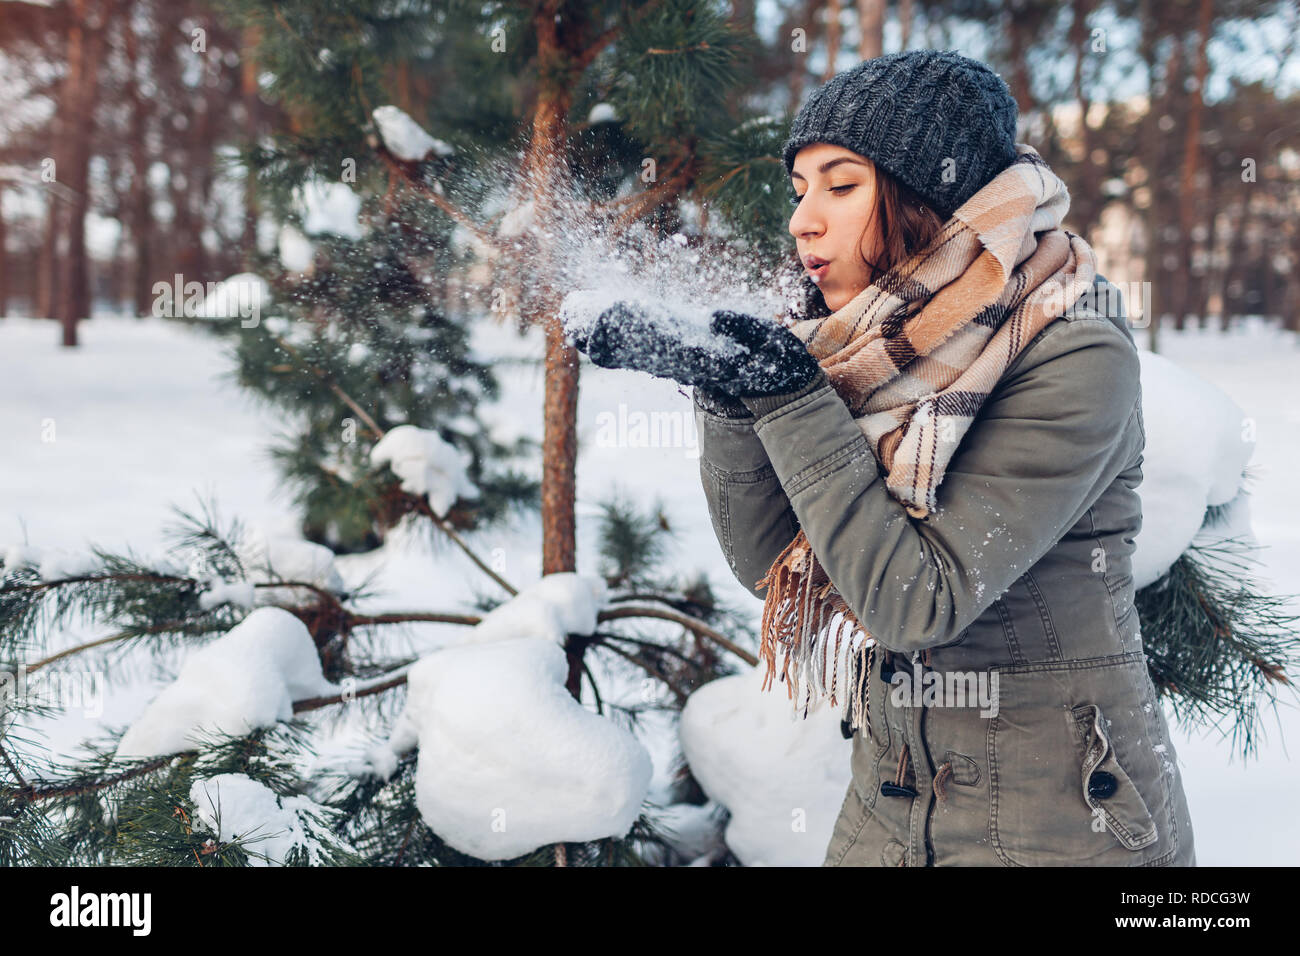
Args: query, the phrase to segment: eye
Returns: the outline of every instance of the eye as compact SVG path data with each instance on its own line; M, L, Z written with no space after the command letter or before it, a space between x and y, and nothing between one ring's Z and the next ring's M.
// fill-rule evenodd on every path
M834 187L830 187L830 191L839 194L843 194L856 188L856 184L848 184Z
M800 194L792 194L789 199L791 206L797 206L803 198Z

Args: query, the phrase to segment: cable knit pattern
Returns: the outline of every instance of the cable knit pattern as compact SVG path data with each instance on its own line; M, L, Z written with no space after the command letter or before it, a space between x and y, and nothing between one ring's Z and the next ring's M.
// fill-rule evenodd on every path
M806 145L822 142L842 146L872 160L924 198L945 219L1015 160L1017 105L1005 81L985 65L953 51L918 50L875 57L837 75L812 93L794 120L782 153L787 170L792 170L796 153Z

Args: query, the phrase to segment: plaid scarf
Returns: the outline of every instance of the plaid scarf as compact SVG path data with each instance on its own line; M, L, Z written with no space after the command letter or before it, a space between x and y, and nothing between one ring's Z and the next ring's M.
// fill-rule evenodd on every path
M1097 260L1086 240L1059 227L1070 203L1067 188L1030 145L1017 144L1017 159L956 211L928 246L886 272L843 307L826 317L797 320L790 327L817 359L868 439L885 475L885 487L916 520L939 508L935 492L961 439L1009 364L1046 324L1063 314L1095 281ZM801 529L755 587L768 589L762 617L760 657L768 664L762 690L771 688L778 644L785 648L782 676L798 714L800 684L805 684L804 718L826 693L834 707L841 646L846 629L853 673L843 717L853 729L865 722L872 638L837 592ZM833 660L829 688L825 680L829 655Z

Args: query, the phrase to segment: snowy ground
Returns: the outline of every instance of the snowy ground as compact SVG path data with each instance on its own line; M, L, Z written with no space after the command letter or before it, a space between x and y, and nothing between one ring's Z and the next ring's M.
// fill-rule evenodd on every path
M228 366L215 340L163 320L101 317L82 325L80 350L60 350L54 324L24 319L0 320L0 447L6 451L0 478L0 545L26 540L36 545L75 548L91 543L145 554L162 550L173 504L193 510L199 493L218 501L222 515L292 533L289 501L263 452L282 425L275 414L256 408L238 388L217 379ZM683 390L641 374L585 367L580 391L579 572L596 573L593 538L599 501L616 489L642 502L659 497L675 535L671 559L683 573L706 569L723 599L758 616L762 606L730 577L713 536L700 486L691 403ZM1223 388L1256 423L1258 433L1252 511L1273 591L1300 594L1300 515L1288 477L1300 464L1300 411L1290 399L1300 351L1294 336L1257 326L1226 337L1213 332L1163 333L1162 352ZM1203 865L1293 865L1300 850L1300 823L1291 812L1298 781L1284 737L1295 743L1300 727L1296 706L1284 700L1276 717L1269 713L1260 757L1244 764L1216 734L1174 732L1195 827L1198 862ZM339 559L338 567L350 584L375 571L385 594L373 604L388 609L462 610L492 583L441 542L431 552L414 546L406 558L366 554ZM519 429L540 436L540 339L485 324L475 331L476 348L495 359L506 396L490 416L503 435ZM70 712L49 729L54 747L70 750L81 739L130 722L175 672L175 659L131 661L97 713ZM536 519L505 532L486 532L473 543L508 580L525 585L540 573ZM389 637L382 650L393 655L434 647L458 636L451 625L419 625ZM337 739L338 752L354 755L381 729L343 725ZM666 781L666 749L651 747L656 769L650 797L657 800ZM637 447L637 414L654 415L651 447ZM74 629L57 637L54 649L99 635L99 631Z

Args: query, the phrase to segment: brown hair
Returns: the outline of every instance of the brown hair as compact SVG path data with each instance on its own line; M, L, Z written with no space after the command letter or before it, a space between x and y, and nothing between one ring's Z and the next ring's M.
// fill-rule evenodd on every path
M914 191L880 166L872 163L876 178L877 201L870 221L859 242L860 255L863 240L878 223L883 239L883 248L877 261L873 262L863 255L863 261L872 269L871 278L873 282L880 276L926 246L942 228L945 220ZM825 303L819 286L803 273L804 292L803 317L820 318L833 312Z

